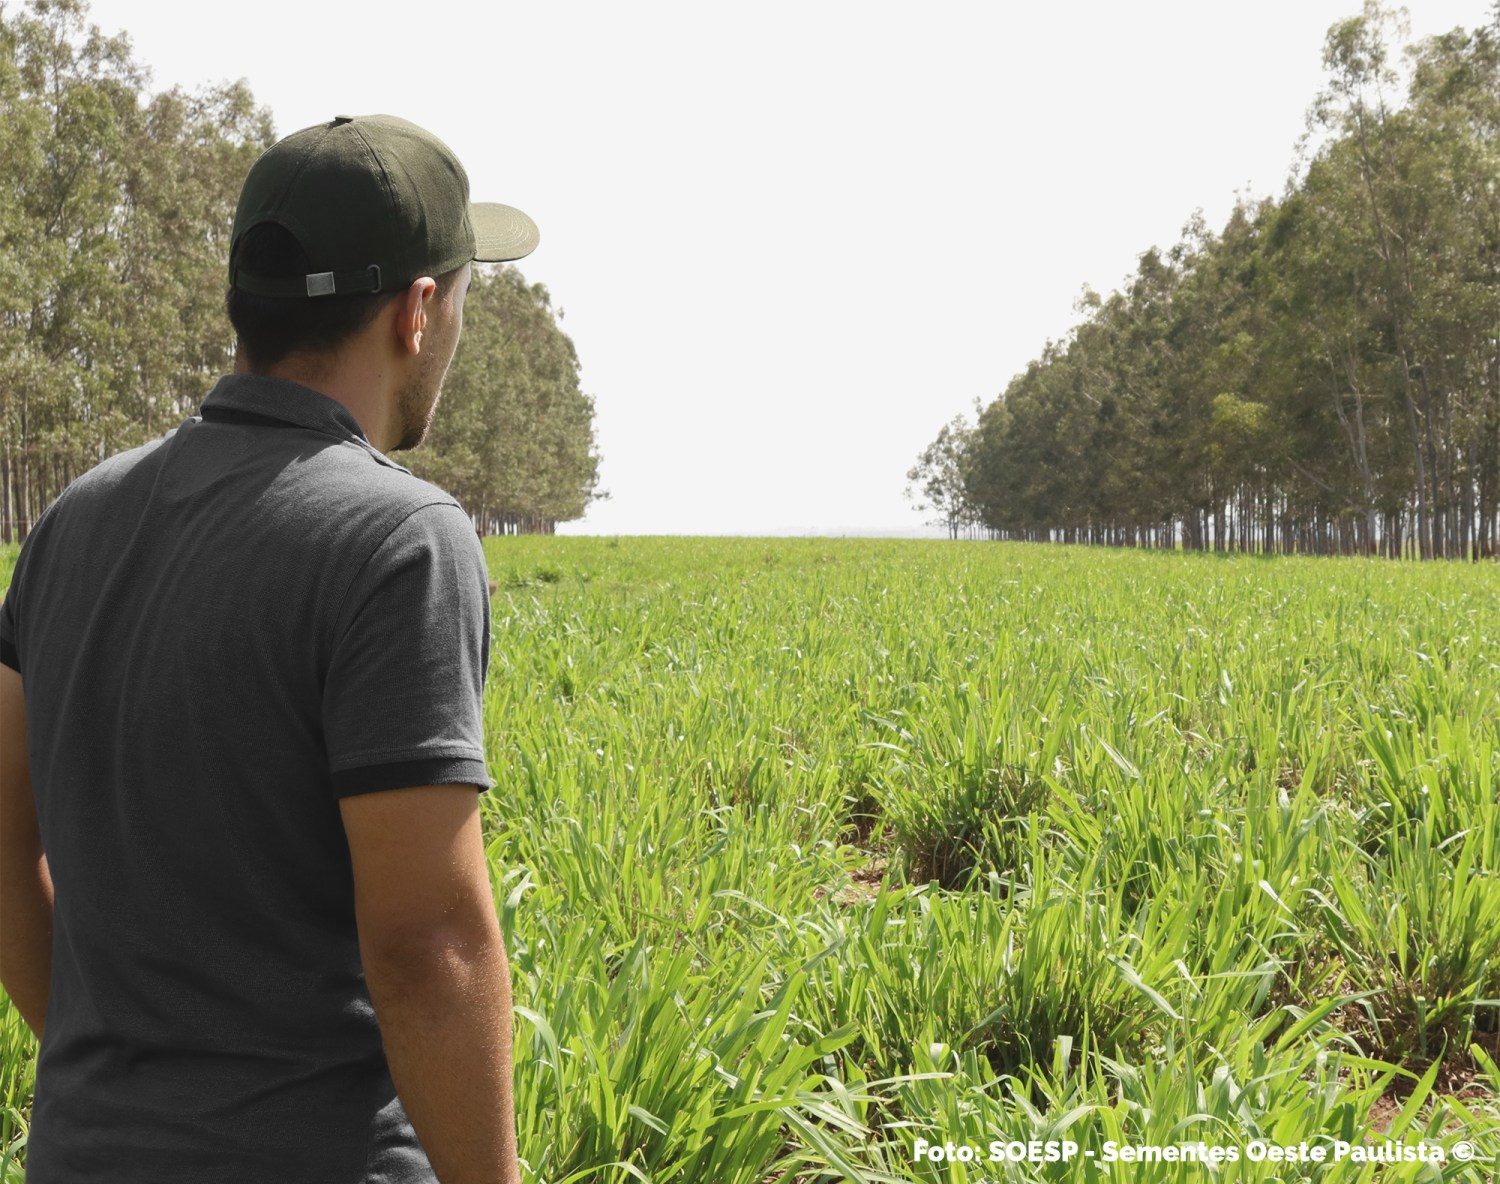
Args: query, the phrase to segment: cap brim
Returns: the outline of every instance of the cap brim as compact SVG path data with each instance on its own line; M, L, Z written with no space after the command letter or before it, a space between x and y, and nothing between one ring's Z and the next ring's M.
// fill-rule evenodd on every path
M519 209L499 203L487 202L470 202L469 215L475 238L474 260L482 262L500 262L520 259L530 254L539 243L539 231L532 219Z

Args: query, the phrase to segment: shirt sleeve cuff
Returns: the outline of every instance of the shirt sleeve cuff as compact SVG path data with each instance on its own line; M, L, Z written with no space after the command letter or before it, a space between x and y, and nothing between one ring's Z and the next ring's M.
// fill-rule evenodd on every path
M0 662L20 672L20 663L17 647L7 639L0 639Z
M493 786L483 759L464 757L430 757L396 762L388 762L341 770L330 774L335 796L342 797L370 791L427 785L467 783L475 785L481 794Z

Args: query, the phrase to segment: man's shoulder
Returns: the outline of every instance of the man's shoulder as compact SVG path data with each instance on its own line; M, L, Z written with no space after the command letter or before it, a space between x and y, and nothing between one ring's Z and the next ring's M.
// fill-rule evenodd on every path
M65 488L64 493L74 493L90 489L105 488L122 480L142 464L149 464L157 451L165 445L176 435L178 428L174 427L162 435L135 446L110 454L72 480Z
M380 465L371 467L376 471L360 473L357 487L360 499L370 514L372 525L377 524L382 534L411 518L418 519L423 524L456 520L468 521L467 513L455 497L438 485L401 468ZM451 512L430 512L427 507L448 507ZM354 463L348 458L343 458L345 463ZM427 511L419 516L417 511Z
M452 552L454 548L481 551L478 535L466 510L453 495L435 483L418 476L378 454L350 444L326 458L326 463L342 472L332 477L327 507L338 510L354 552L370 558L415 544Z
M438 485L415 474L362 439L342 438L295 425L256 434L254 447L264 462L254 482L269 493L262 499L267 510L302 525L310 514L321 515L328 525L344 525L350 533L373 544L400 521L422 507L435 504L447 505L468 520L457 499ZM194 417L181 426L191 429L201 421Z
M286 519L293 536L318 539L321 548L340 540L355 552L367 555L397 526L428 506L444 506L449 510L422 514L418 522L426 529L453 532L459 523L472 532L468 514L452 494L360 441L324 439L312 451L298 441L294 463L288 461L287 449L302 433L291 432L265 451L268 473L254 479L258 513ZM96 517L99 506L118 508L125 493L141 501L200 497L213 491L226 474L201 472L201 458L178 473L172 443L180 434L191 455L192 431L200 421L194 416L154 439L109 456L73 480L56 499L63 516ZM309 517L320 518L329 531L307 532Z
M149 466L154 454L177 432L175 428L161 436L133 447L109 455L69 481L47 506L44 516L52 515L61 516L70 513L67 507L92 501L103 501L107 504L118 489L143 465Z
M413 507L433 501L457 502L450 494L360 441L319 438L320 446L311 452L296 439L303 433L292 432L272 440L281 448L263 448L266 464L292 480L288 491L304 497L326 493L333 502L354 498L373 507ZM174 465L173 439L201 422L194 416L153 439L109 455L70 481L56 500L81 501L109 495L127 484L153 484L158 467L164 466L170 475ZM295 439L298 444L298 464L287 465L285 451ZM191 457L191 434L181 438Z

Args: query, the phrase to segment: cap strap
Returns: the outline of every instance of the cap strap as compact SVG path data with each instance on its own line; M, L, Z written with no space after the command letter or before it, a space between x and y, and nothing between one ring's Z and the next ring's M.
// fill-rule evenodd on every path
M234 286L250 294L271 297L310 297L380 292L381 286L381 272L378 265L372 264L365 268L346 271L310 273L304 276L284 277L265 277L237 269L233 282Z

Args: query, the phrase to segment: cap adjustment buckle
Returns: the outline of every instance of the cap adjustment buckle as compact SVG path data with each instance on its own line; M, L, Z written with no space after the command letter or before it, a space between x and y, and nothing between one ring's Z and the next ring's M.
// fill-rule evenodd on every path
M381 273L378 264L372 264L362 271L308 273L305 277L306 295L311 297L362 292L379 292L381 285Z
M252 294L274 297L315 297L380 292L383 283L381 268L375 263L364 268L342 271L326 271L291 277L261 277L236 269L232 279L234 286Z

